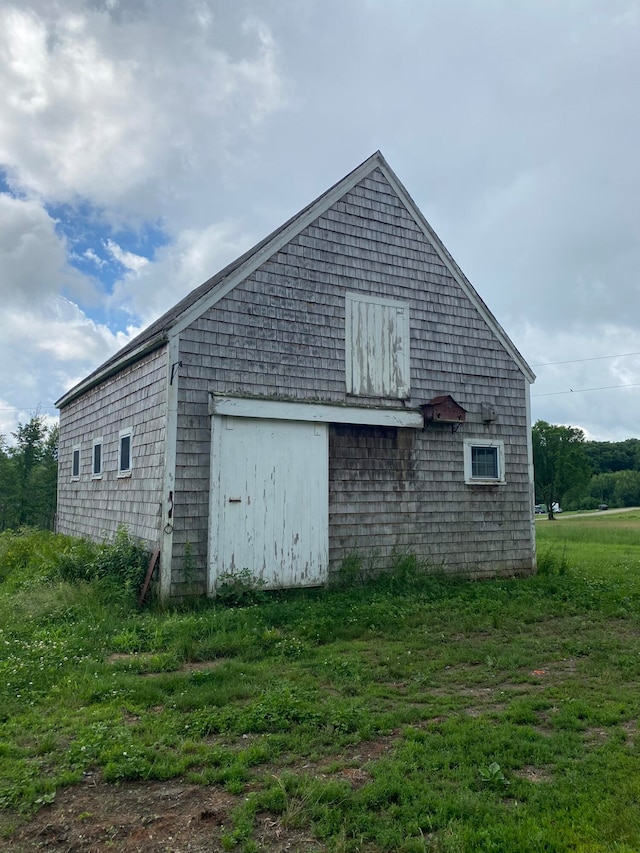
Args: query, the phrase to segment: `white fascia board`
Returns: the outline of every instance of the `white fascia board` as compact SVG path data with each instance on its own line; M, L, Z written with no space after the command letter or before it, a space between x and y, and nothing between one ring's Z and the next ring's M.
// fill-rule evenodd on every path
M303 214L298 216L280 233L259 251L254 254L236 270L215 290L206 294L189 308L185 312L175 323L172 328L172 333L179 333L222 299L238 284L249 276L272 256L306 228L363 179L368 174L376 168L382 165L382 156L376 153L314 204Z
M452 260L439 238L405 188L386 162L380 164L380 169L398 194L418 225L433 247L442 262L476 308L482 317L516 363L530 383L535 382L535 375L507 334L463 273Z
M304 421L309 422L398 427L422 429L424 425L423 414L418 410L383 409L343 406L319 403L303 403L217 396L212 393L209 404L209 414L251 418Z

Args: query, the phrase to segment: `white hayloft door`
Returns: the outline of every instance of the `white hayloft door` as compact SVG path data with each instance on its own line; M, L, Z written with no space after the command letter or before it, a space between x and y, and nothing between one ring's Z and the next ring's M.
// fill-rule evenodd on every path
M219 575L247 570L263 579L266 588L320 585L326 580L328 559L328 433L326 424L246 417L214 416L212 420L211 487L210 508L210 567L209 590L213 595Z

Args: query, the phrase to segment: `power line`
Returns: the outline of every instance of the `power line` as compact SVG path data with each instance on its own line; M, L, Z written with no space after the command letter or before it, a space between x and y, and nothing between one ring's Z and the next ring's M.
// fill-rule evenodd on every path
M541 363L530 365L535 368L546 366L550 366L583 362L595 360L603 360L613 358L629 357L630 356L640 355L640 352L635 352L629 353L622 354L593 357L546 363ZM623 387L621 386L610 386L613 387Z
M547 392L549 393L530 395L533 397L542 397L586 392L606 390L629 387L636 387L640 386L640 383L629 383L625 384L610 386L604 386L595 388L579 389L570 389L567 391Z

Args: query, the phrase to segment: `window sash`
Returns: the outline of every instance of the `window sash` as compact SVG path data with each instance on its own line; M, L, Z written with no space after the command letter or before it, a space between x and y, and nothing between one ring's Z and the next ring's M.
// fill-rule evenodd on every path
M477 439L464 439L464 468L465 484L470 485L494 485L506 483L505 474L504 440L500 439L489 439L477 438Z
M102 439L94 440L92 451L92 477L98 477L102 476L102 468L103 464L102 453Z
M72 471L71 475L73 479L79 479L80 475L80 448L74 447L72 450Z
M473 479L499 479L499 468L498 447L471 446L471 475Z
M119 473L122 474L131 472L131 432L121 433L119 440Z

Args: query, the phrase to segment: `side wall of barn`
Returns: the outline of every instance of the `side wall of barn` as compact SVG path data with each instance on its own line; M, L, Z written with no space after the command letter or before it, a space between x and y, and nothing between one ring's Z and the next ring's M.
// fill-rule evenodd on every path
M111 537L121 525L151 546L159 544L164 467L166 410L167 364L166 347L163 346L73 400L61 409L59 458L57 531L98 540ZM130 471L123 474L119 471L120 435L130 430ZM97 441L101 442L101 476L93 474L93 447ZM79 471L74 477L73 450L79 450Z

